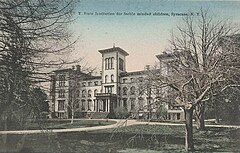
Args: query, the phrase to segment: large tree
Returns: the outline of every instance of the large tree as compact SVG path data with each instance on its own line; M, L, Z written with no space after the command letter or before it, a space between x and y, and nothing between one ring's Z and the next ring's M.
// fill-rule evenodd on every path
M224 40L227 36L235 34L235 28L230 23L225 20L216 20L206 12L200 9L200 16L188 16L183 19L182 25L178 26L176 31L173 32L172 38L170 41L170 48L167 54L159 57L162 62L167 66L171 73L170 75L164 75L160 73L154 75L155 84L164 87L168 87L173 89L171 95L176 97L172 104L183 108L185 113L186 126L185 149L192 151L194 150L192 120L195 113L197 124L199 129L204 129L204 119L205 103L208 102L211 95L210 90L228 85L228 80L232 77L226 74L235 74L240 69L232 64L231 66L226 64L225 61L236 53L230 51L225 49L231 45L231 43L226 43L223 45ZM165 58L169 59L164 61Z
M67 28L68 23L73 19L71 19L73 8L73 1L57 0L0 0L0 82L1 80L0 89L0 124L4 126L4 131L9 129L8 123L22 124L23 128L28 115L34 112L37 104L34 101L33 94L34 86L41 81L46 81L47 78L45 74L40 72L43 68L48 68L52 66L57 66L66 62L58 56L68 52L71 46L70 39L71 35ZM3 138L3 145L7 140L6 134Z

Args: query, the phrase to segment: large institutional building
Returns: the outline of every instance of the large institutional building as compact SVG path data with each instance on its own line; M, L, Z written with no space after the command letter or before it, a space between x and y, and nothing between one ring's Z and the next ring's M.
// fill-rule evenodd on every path
M102 70L100 76L94 76L90 73L83 73L80 65L67 69L63 69L54 71L51 76L50 95L50 105L53 116L60 118L71 118L72 112L74 112L74 116L79 117L88 117L93 118L98 115L104 114L109 117L116 117L116 111L123 109L128 112L129 116L135 118L158 118L158 107L164 107L167 113L164 119L173 120L181 120L184 118L183 111L178 108L173 108L168 102L159 102L157 97L163 96L165 91L152 87L148 83L148 66L143 71L127 72L126 69L126 58L129 54L124 50L118 47L114 47L109 49L99 50L102 56ZM167 73L167 70L164 65L164 60L168 60L169 56L165 54L161 54L156 56L159 60L162 73Z

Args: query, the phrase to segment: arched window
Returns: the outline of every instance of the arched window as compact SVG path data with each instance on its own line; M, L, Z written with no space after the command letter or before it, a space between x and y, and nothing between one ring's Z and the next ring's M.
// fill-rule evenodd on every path
M82 105L81 106L82 110L85 110L85 102L87 101L83 100L81 101Z
M108 75L106 75L105 78L105 83L109 82L108 81Z
M114 75L112 73L111 78L111 82L114 82Z
M118 95L121 95L121 87L118 87Z
M106 57L105 62L105 69L108 69L108 66L107 68L108 64L108 59Z
M134 110L135 108L135 98L131 98L130 100L131 104L131 110Z
M92 97L92 91L90 90L88 90L88 97Z
M130 93L131 95L135 95L135 87L133 85L130 89Z
M80 91L78 90L76 90L76 97L80 97Z
M130 79L131 83L132 83L136 80L133 78Z
M87 111L91 111L92 104L92 100L89 99L88 102L87 107Z
M94 91L94 95L95 97L98 91L96 88Z
M64 98L65 96L65 90L64 89L60 89L59 92L59 98Z
M127 89L128 91L127 87L123 87L123 95L127 95Z
M82 97L86 97L86 90L82 90Z
M139 109L142 110L144 105L144 99L141 97L139 97L138 100Z
M113 69L114 61L114 57L112 57L111 60L111 69Z
M110 64L111 60L110 58L106 59L108 60L108 69L112 68L111 67L111 62Z

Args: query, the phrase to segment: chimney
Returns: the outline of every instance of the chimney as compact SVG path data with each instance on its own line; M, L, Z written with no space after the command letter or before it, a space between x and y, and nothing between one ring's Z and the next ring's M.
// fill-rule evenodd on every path
M81 66L80 65L76 65L76 69L79 73L81 70Z
M100 76L102 76L102 71L100 71Z
M72 69L75 70L75 66L72 66Z
M150 65L146 65L145 68L145 70L150 70Z

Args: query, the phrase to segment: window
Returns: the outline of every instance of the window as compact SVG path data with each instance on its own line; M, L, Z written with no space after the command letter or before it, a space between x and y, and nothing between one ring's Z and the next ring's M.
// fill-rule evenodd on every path
M88 82L88 86L92 86L92 82Z
M108 69L111 69L111 60L112 59L108 58Z
M65 85L65 75L59 75L59 87L64 87Z
M135 98L132 98L130 99L131 103L131 110L134 110L135 108Z
M90 90L88 90L88 97L91 97L92 95L92 91Z
M91 111L92 101L93 100L88 100L87 110L90 111Z
M143 105L144 99L141 97L138 98L139 103L139 107L141 111L143 109Z
M115 68L114 67L114 57L108 57L110 58L105 58L105 68L106 70L111 69Z
M58 109L59 111L63 111L64 110L64 106L65 100L58 100Z
M110 68L113 69L114 62L114 58L112 56L111 61L111 63Z
M112 93L112 90L113 86L105 86L105 93Z
M81 110L85 110L85 100L80 101L82 102L81 108L83 109Z
M65 90L64 89L60 89L59 92L59 98L64 98L65 96Z
M59 83L59 87L64 87L65 85L65 81L60 81Z
M124 71L123 67L124 69L123 63L124 65L123 59L119 58L119 69L123 71Z
M80 91L78 89L76 92L76 96L77 98L80 97Z
M108 67L108 59L106 57L105 62L105 68L107 71Z
M118 95L121 95L121 87L118 87Z
M140 77L138 78L139 82L143 82L143 77Z
M123 100L123 107L127 109L127 99L125 97Z
M112 73L111 78L111 82L114 82L114 75Z
M82 97L86 97L86 90L82 90Z
M97 86L98 85L98 81L94 81L94 85Z
M133 85L130 89L130 93L131 95L135 95L135 87Z
M65 81L65 75L59 75L59 81Z
M127 95L127 89L128 91L127 87L123 87L123 95Z
M96 88L94 91L94 95L95 97L98 91Z
M130 79L131 83L132 83L136 80L133 78Z
M180 120L180 113L177 113L177 120Z
M105 78L105 83L109 82L108 81L108 75L106 75Z
M125 78L121 81L124 83L128 82L127 81L127 78Z

